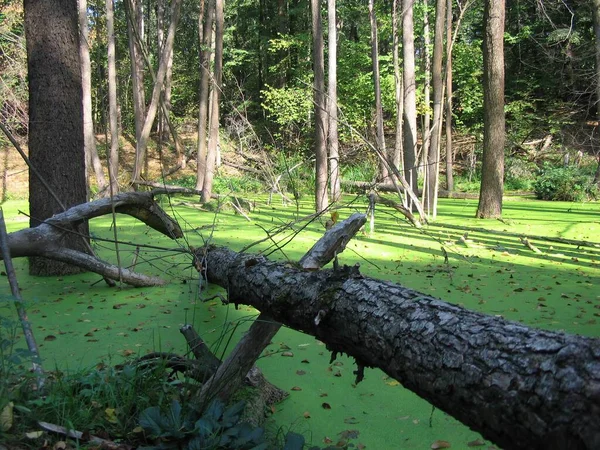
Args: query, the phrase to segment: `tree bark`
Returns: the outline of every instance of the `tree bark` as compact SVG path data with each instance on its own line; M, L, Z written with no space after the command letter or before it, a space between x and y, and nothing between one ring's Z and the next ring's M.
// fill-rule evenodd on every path
M338 202L341 198L341 181L339 163L338 113L337 96L337 31L336 8L336 0L327 0L328 14L328 97L327 101L328 109L328 133L329 169L331 198L333 202Z
M211 198L215 167L217 162L218 147L219 143L220 103L222 87L223 55L224 21L224 0L215 0L215 44L214 71L212 88L211 111L209 122L209 138L208 142L204 180L202 190L202 202L208 202Z
M593 0L593 6L592 4L593 14L593 18L595 41L595 74L596 90L595 88L596 96L596 115L598 120L600 120L600 0Z
M381 93L379 62L378 35L374 0L369 0L368 6L369 8L369 13L371 36L371 56L375 104L376 130L376 145L378 150L381 155L380 162L380 174L383 182L387 181L389 177L387 152L385 142L384 132L383 113Z
M438 197L437 193L439 185L439 165L440 153L441 129L443 114L443 55L444 51L443 44L446 17L445 10L447 0L437 0L436 5L436 12L434 42L433 57L433 88L434 92L433 113L433 121L430 132L430 141L427 158L426 173L426 182L423 189L425 194L423 203L428 215L435 219L437 214L437 201Z
M476 217L481 218L500 218L502 214L502 204L504 169L505 120L504 105L504 50L503 46L505 13L505 5L504 0L485 0L484 23L485 34L483 44L483 55L484 69L483 80L484 102L484 127L482 173L480 196Z
M200 60L200 73L198 130L197 165L197 173L196 190L201 191L204 183L204 178L206 171L207 139L207 131L209 100L209 90L211 54L212 38L212 26L214 14L214 1L208 0L202 29Z
M317 212L323 212L328 206L327 186L328 176L327 151L326 145L327 141L327 124L325 91L324 58L324 48L321 11L321 4L320 0L311 0L312 28L313 69L314 75L313 93L315 124L315 157L316 161L315 174L315 207Z
M403 18L402 24L403 28L403 67L404 101L403 136L404 170L404 176L412 188L414 193L418 195L416 157L417 131L416 90L415 63L414 38L413 7L414 0L402 0ZM413 208L409 201L409 209Z
M69 248L68 243L80 240L73 237L78 233L77 224L102 215L116 213L128 214L142 221L152 228L173 239L182 237L183 233L178 224L166 214L154 200L154 195L165 192L162 189L151 192L127 193L119 194L111 199L107 198L74 206L66 211L55 215L34 227L8 234L8 246L12 257L39 256L49 260L61 262L96 273L113 280L120 280L134 286L152 286L166 284L162 279L144 275L110 264L83 251Z
M140 19L141 11L140 0L125 0L124 3L126 13L128 18L127 23L129 50L131 65L131 74L133 94L133 105L136 134L136 143L140 141L146 114L144 82L144 68L142 58L142 50L135 33L134 28L140 29L141 17Z
M422 138L422 145L420 158L416 159L421 162L421 167L424 169L423 174L426 184L428 175L427 170L427 159L428 157L432 131L431 126L431 42L429 20L429 7L428 0L423 0L423 50L424 82L423 93L425 110L423 114L423 124L421 132Z
M148 140L157 112L160 99L160 94L163 87L168 67L169 56L173 49L176 28L179 20L179 13L181 4L181 0L173 0L171 11L171 20L164 48L161 55L160 64L155 80L150 104L147 110L142 130L136 145L136 152L132 177L132 181L137 181L140 177L144 163Z
M453 158L452 129L452 98L453 94L452 81L452 49L453 35L452 28L453 18L452 7L453 3L452 0L447 0L446 11L446 109L445 113L446 155L446 188L449 192L454 190L453 171Z
M118 194L119 190L118 176L119 158L119 143L118 120L116 60L114 26L114 7L113 0L106 0L106 13L107 29L108 51L108 86L109 108L110 140L110 148L108 152L108 163L110 190L110 196Z
M393 0L392 18L393 52L393 60L395 87L396 115L395 140L393 159L393 163L398 171L403 171L404 162L403 153L403 147L402 143L403 137L402 126L404 110L403 81L403 76L400 70L399 51L400 43L399 45L400 32L398 28L398 6L401 6L401 0Z
M78 10L80 41L80 52L82 81L84 136L84 141L86 164L86 175L92 168L96 178L97 187L99 194L105 196L107 184L100 159L97 151L94 128L92 109L91 76L91 66L89 48L89 33L87 15L87 0L78 0Z
M334 354L345 353L357 360L357 381L362 380L364 367L378 367L409 389L502 447L516 449L600 449L600 340L531 328L499 318L476 313L395 284L361 276L356 268L307 272L245 254L239 254L224 248L209 248L207 255L207 280L227 288L229 302L252 305L275 320L321 339Z
M29 86L29 160L66 207L87 201L87 187L85 165L82 85L79 49L77 0L26 0L24 4ZM30 169L29 186L30 226L36 227L45 219L62 210L62 206L54 200L34 173ZM31 275L58 275L79 272L78 268L42 258L30 258L29 267ZM70 248L86 251L86 244L79 239L69 241ZM77 228L80 233L88 235L87 222L83 221Z

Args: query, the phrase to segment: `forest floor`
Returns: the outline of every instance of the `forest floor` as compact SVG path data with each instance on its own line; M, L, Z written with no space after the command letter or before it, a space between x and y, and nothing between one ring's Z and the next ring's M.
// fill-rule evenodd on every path
M440 199L438 221L422 230L413 228L391 210L382 207L377 211L375 231L359 233L339 259L344 264L360 263L363 274L392 281L482 313L497 315L535 327L600 337L600 241L600 203L541 202L521 197L505 199L502 221L474 220L477 201L465 199ZM163 207L180 221L186 237L176 244L128 217L118 217L118 238L133 245L120 245L121 260L130 263L140 245L136 271L162 276L171 282L164 287L110 289L93 273L67 277L36 278L28 276L25 259L15 261L22 292L47 369L77 370L96 366L100 362L109 365L156 350L186 353L186 344L178 330L182 324L191 323L219 357L227 353L258 313L250 307L221 306L217 300L201 301L223 291L216 287L198 292L198 278L190 257L168 249L202 245L207 241L237 249L266 237L266 231L313 212L309 202L285 206L259 197L249 221L231 211L208 212L191 197L162 198ZM313 338L283 327L258 363L270 381L290 392L290 397L276 406L267 428L273 434L289 430L301 433L314 445L336 444L341 436L351 436L356 447L383 450L430 448L438 440L448 441L455 448L494 448L474 432L421 399L378 370L366 370L364 382L354 385L354 361L341 357L331 365L325 347ZM298 260L324 232L322 224L315 221L269 258ZM2 204L10 232L26 226L26 217L17 211L28 208L24 200L13 200ZM356 211L366 211L365 199L347 195L339 209L340 221ZM90 227L93 237L113 238L109 217L94 219ZM14 317L7 283L0 286L2 302L0 317ZM95 239L94 246L102 258L115 261L114 246ZM548 241L544 237L587 241L587 245L572 245ZM518 236L527 236L540 252L525 247ZM251 251L267 251L268 242L254 246ZM273 238L285 242L290 230ZM143 244L151 244L165 250L145 249ZM442 246L450 258L445 264Z

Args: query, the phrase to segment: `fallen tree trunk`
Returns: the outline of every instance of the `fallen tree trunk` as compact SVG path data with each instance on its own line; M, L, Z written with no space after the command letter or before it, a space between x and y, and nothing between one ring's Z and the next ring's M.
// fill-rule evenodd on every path
M361 276L357 267L334 270L305 271L247 254L239 254L224 248L209 248L205 256L208 281L226 287L230 302L252 305L275 320L320 339L334 355L345 352L357 361L357 382L362 379L364 367L378 367L409 389L502 447L516 449L600 449L600 340L535 329L494 317L470 311L398 285Z
M373 190L384 192L391 192L396 193L398 189L396 186L390 183L381 183L357 181L346 180L342 180L342 186L360 189L368 191ZM478 193L457 192L444 190L438 190L438 198L474 199L478 199L479 197ZM404 187L399 186L400 191L404 193ZM419 196L421 196L423 192L419 192Z
M75 226L82 221L112 213L114 208L115 212L130 215L142 221L152 228L173 239L182 237L183 233L177 222L170 218L154 200L154 196L168 191L156 190L151 192L123 193L111 198L106 198L75 206L62 213L57 214L47 219L36 227L19 230L8 235L8 246L11 257L39 256L71 264L99 274L109 279L122 281L133 286L152 286L166 283L159 278L145 275L108 263L92 255L79 251L70 249L64 244L77 235Z

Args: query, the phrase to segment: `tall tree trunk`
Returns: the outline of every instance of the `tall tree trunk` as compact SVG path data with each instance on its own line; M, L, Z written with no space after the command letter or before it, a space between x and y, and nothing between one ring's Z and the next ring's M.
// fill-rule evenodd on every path
M89 48L89 33L87 15L87 0L78 0L78 7L79 25L80 41L79 39L82 78L83 104L84 138L86 166L86 176L92 169L95 175L98 191L101 195L105 195L107 185L102 166L97 150L92 112L91 73L91 66Z
M207 151L206 166L202 191L202 201L206 202L210 201L212 193L212 188L219 141L220 102L222 85L223 47L224 23L224 0L215 0L215 45L214 72L212 89L211 112L209 122L209 138Z
M446 146L446 189L450 192L454 190L453 173L453 153L452 130L452 112L453 108L452 103L453 90L452 83L452 64L453 34L452 30L453 16L452 0L447 0L446 11L446 112L445 124Z
M437 212L437 193L439 185L439 168L441 132L441 128L443 116L443 58L444 48L443 43L445 27L446 13L446 0L437 0L436 5L435 34L434 39L433 62L433 85L434 93L433 116L433 122L430 135L431 137L426 169L426 183L424 187L424 207L429 215L435 220Z
M199 100L198 133L197 164L197 173L196 190L201 191L204 183L204 179L206 171L207 137L208 112L209 108L209 83L211 76L210 70L211 58L212 34L212 28L214 13L214 0L208 0L206 9L204 15L204 22L201 27L202 31L200 38L201 47L200 60L200 73Z
M334 203L341 199L341 182L339 164L338 112L337 99L337 31L336 8L336 0L327 0L328 14L328 103L328 120L329 167L331 198Z
M417 133L416 87L415 66L413 8L414 0L402 0L403 26L403 37L402 41L403 59L404 109L403 132L404 173L407 181L416 195L418 195L416 159Z
M134 28L135 26L139 31L139 25L143 19L139 18L138 12L140 8L139 3L143 0L125 0L124 2L126 13L128 17L127 24L132 84L133 96L133 105L136 136L136 143L140 141L145 120L146 114L146 105L144 85L144 67L141 47L138 42Z
M107 29L108 51L108 86L109 108L110 140L110 149L108 153L108 164L110 188L110 193L111 197L119 193L118 177L119 157L118 107L117 102L117 82L115 48L114 21L114 7L113 0L106 0L106 15Z
M417 158L420 162L419 167L419 173L422 173L425 179L424 184L424 193L426 190L426 186L428 173L427 168L427 163L431 138L431 60L431 43L429 21L429 9L428 0L423 0L423 20L424 24L423 37L423 53L424 79L424 86L423 90L425 111L423 115L422 138L422 147Z
M484 127L482 177L479 202L476 217L481 218L499 218L502 214L502 206L504 163L505 126L504 99L504 64L503 43L505 19L505 5L504 0L485 0L484 15L484 22L485 34L483 44L483 55L484 69L483 80L484 102Z
M151 101L147 111L141 134L137 142L136 148L136 152L132 177L134 182L139 180L145 160L147 145L151 129L155 119L158 108L161 91L163 87L166 75L169 55L173 50L175 31L178 23L181 0L173 0L171 11L171 20L164 48L161 56L159 68L155 80Z
M88 200L85 165L82 85L78 30L78 9L77 0L24 0L29 90L29 156L31 164L41 175L61 201L62 205L57 203L30 169L29 180L30 227L36 227L44 220L61 211L63 207L84 203ZM79 272L78 268L42 258L30 258L29 267L31 275L57 275ZM64 243L65 247L86 252L88 248L83 239L74 239L72 234ZM83 221L74 231L88 236L87 221Z
M369 14L371 30L371 56L373 75L373 79L375 102L376 130L376 137L377 149L381 156L380 163L380 172L383 182L387 181L389 177L387 158L387 153L384 134L383 113L381 95L380 77L378 47L378 36L376 14L374 8L374 0L369 0Z
M600 120L600 0L593 0L593 18L595 38L595 58L596 64L595 68L596 96L596 109L597 119Z
M171 111L172 81L173 52L170 52L167 64L167 71L162 94L163 96L164 108L166 111L160 115L159 129L161 133L161 139L166 141L169 137L168 115ZM166 10L165 5L165 0L157 0L157 38L159 61L164 46L165 29L167 28L167 21L165 15Z
M326 108L324 70L324 48L320 0L311 0L312 28L313 64L314 78L313 92L314 104L315 128L315 155L316 159L315 188L316 212L324 211L328 206L327 186L328 176L327 153L326 143L327 141L327 125Z
M396 115L395 137L395 141L393 159L393 163L398 171L403 170L404 160L402 150L402 126L404 107L403 84L403 77L400 69L399 52L399 44L400 32L398 28L398 7L401 6L401 0L393 0L392 13L393 56L393 60L395 87Z

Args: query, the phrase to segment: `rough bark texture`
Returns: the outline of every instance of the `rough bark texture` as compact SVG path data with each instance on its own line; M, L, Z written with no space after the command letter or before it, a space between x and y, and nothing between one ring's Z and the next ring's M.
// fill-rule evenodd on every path
M483 44L483 55L484 69L483 80L484 102L484 126L482 176L479 205L476 214L477 218L499 218L502 214L502 204L504 169L505 120L504 105L504 50L503 43L504 35L505 5L504 0L486 0L484 12L485 32Z
M30 161L66 207L87 201L83 125L82 83L79 52L77 0L26 0L24 4L27 47L29 90L29 155ZM62 210L61 206L54 200L37 177L30 171L29 184L30 226L35 227L45 219ZM53 275L80 272L78 268L40 258L31 258L29 262L30 273L34 275ZM86 244L78 239L65 244L85 252ZM78 231L87 235L87 222L82 222L78 227Z
M313 93L315 124L315 160L316 158L315 194L316 212L324 211L328 206L327 187L328 176L327 153L326 143L327 141L327 125L325 91L324 59L322 21L320 5L320 0L311 0L312 28L313 69L314 75Z
M78 242L73 233L77 233L76 225L95 217L116 212L130 215L137 218L156 230L172 238L179 238L183 236L182 231L178 224L166 214L154 200L153 196L161 191L139 193L125 193L115 196L112 200L107 198L75 206L64 212L53 216L36 227L24 229L10 234L8 240L11 256L15 257L30 256L40 256L53 261L58 261L100 274L109 279L116 280L122 280L126 283L136 286L149 286L165 284L163 280L155 277L150 277L140 274L112 265L82 251L68 248L68 243Z
M208 281L227 287L230 302L251 305L284 324L319 338L333 352L347 353L358 361L357 379L361 377L363 367L378 367L416 393L502 447L518 449L595 449L600 447L600 340L534 329L498 318L470 311L398 285L360 276L356 269L347 268L337 271L306 272L281 264L257 259L255 255L239 254L223 248L211 248L207 254ZM322 317L318 326L315 317Z

